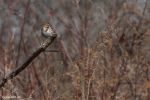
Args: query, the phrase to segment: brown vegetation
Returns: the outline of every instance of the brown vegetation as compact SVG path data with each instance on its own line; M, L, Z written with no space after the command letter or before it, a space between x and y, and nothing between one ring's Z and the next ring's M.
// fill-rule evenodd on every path
M41 36L40 31L41 25L46 22L50 22L58 35L57 40L43 53L39 56L23 71L14 78L8 81L2 89L1 87L0 93L1 99L11 96L16 98L36 100L150 100L150 52L150 1L148 0L15 0L0 0L0 67L0 79L1 79L14 69L23 63L28 56L46 39ZM50 50L58 50L61 52L47 52Z

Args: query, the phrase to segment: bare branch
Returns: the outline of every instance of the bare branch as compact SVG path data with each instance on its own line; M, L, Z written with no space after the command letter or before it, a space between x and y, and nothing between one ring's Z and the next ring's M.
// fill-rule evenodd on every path
M57 36L56 34L51 37L45 40L38 49L34 52L25 60L23 64L18 67L15 67L17 68L13 70L7 75L5 75L7 76L3 78L0 82L0 90L10 78L11 79L12 79L16 76L28 66L39 54L45 51L48 46L52 44L52 43L55 39Z

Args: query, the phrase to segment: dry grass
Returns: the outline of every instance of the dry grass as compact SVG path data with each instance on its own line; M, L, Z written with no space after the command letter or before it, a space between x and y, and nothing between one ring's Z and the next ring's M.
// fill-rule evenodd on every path
M43 22L48 21L51 23L58 35L58 39L54 42L52 47L47 49L56 49L62 52L46 52L37 57L30 65L30 66L12 80L9 81L0 91L1 98L8 96L14 96L17 98L25 98L33 100L150 100L150 68L149 70L150 62L150 52L149 54L150 46L150 14L149 8L150 2L147 0L145 2L141 0L114 0L113 2L110 0L65 0L55 1L49 0L45 1L37 0L12 1L6 0L1 0L0 3L0 43L0 75L2 79L11 70L20 65L33 50L40 44L43 39L40 34L40 26Z

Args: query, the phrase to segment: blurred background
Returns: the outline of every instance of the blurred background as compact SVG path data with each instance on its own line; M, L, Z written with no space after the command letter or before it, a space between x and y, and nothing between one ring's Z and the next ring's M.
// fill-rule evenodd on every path
M11 71L23 63L40 45L45 39L41 35L41 26L46 22L50 23L58 35L57 39L50 46L47 50L58 50L61 52L44 52L39 56L23 71L13 79L8 81L6 85L0 90L0 97L2 100L6 97L11 96L24 100L98 100L150 100L150 26L150 0L0 0L0 80Z

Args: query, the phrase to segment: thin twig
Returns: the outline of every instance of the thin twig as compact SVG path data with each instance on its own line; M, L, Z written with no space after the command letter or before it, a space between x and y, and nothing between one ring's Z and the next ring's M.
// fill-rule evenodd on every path
M17 52L18 50L18 52L16 60L16 66L18 66L20 54L21 44L23 40L24 27L26 18L27 18L28 12L30 8L30 0L28 0L25 10L24 16L21 24L20 34L20 38L18 46L17 50L18 48Z
M7 75L3 78L2 79L0 82L0 90L10 78L11 79L12 79L16 76L28 66L39 54L45 51L48 46L52 44L52 43L55 39L57 36L56 34L51 37L45 40L36 51L31 54L24 62L23 64L18 67L15 67L17 68L13 70Z
M45 52L60 52L62 51L56 50L45 50Z

